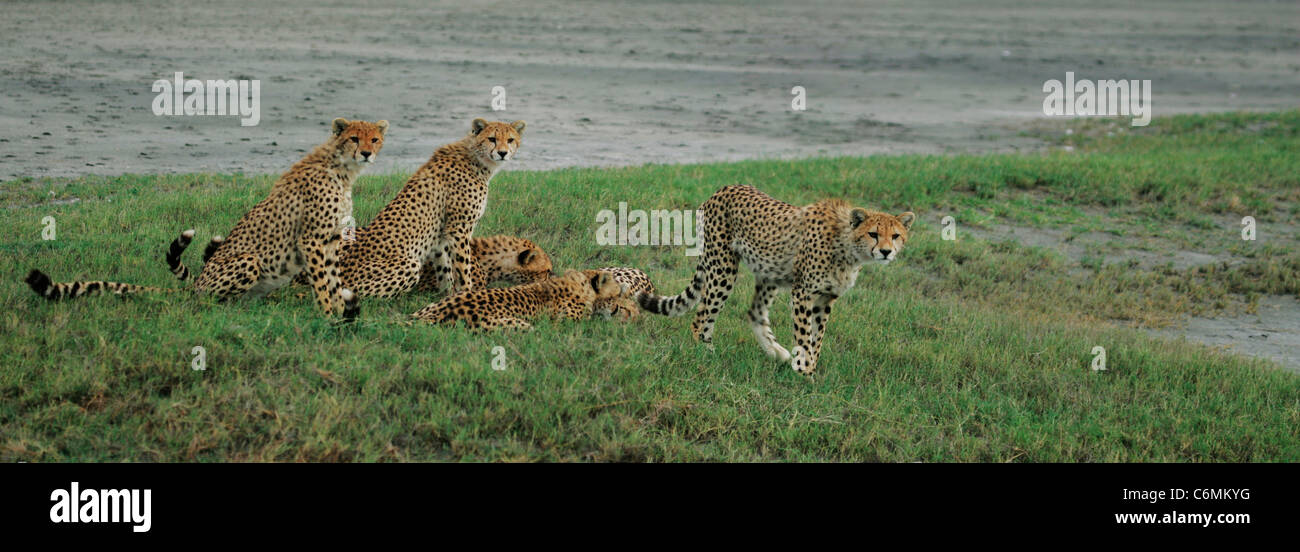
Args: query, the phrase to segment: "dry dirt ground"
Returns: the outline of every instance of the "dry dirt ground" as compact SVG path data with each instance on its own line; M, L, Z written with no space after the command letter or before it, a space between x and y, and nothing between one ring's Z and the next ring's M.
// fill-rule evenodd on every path
M323 138L332 117L389 119L394 127L375 172L414 170L434 147L462 134L473 116L529 120L526 142L513 170L842 154L1012 151L1040 146L1017 130L1042 115L1043 83L1072 71L1081 79L1151 79L1155 114L1295 107L1300 81L1300 7L1294 2L1203 2L1194 0L1084 3L1058 0L838 2L508 1L324 2L320 0L281 0L273 2L5 2L0 31L0 179L90 174L220 172L275 173ZM197 79L259 79L261 124L243 128L235 117L154 116L151 84L178 71ZM791 111L793 86L807 89L807 111ZM506 110L492 114L492 90L505 87ZM1242 322L1242 343L1251 343L1249 322ZM1296 327L1294 301L1284 311ZM1213 336L1239 332L1210 328Z
M323 2L319 0L237 1L233 2L5 2L0 36L0 181L22 176L186 172L275 173L320 140L333 116L389 120L395 125L378 171L415 169L437 145L461 134L475 115L531 122L517 169L843 154L1012 150L1037 145L1016 133L1016 124L1042 116L1043 83L1073 70L1079 78L1151 79L1156 113L1294 107L1300 76L1300 10L1295 2L1199 2L1191 0L1105 3L1031 0L976 2L854 2L474 1ZM261 124L242 128L235 117L154 116L150 84L178 72L197 79L260 79ZM790 107L794 85L807 89L807 111L794 113ZM506 87L506 111L491 114L492 87Z

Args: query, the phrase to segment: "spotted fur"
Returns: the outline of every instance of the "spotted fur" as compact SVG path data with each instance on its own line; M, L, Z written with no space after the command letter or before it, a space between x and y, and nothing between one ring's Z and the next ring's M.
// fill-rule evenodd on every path
M853 286L863 265L873 261L884 264L895 259L905 243L915 215L909 211L895 216L854 207L839 199L829 199L799 208L775 199L750 186L726 186L701 205L704 253L689 287L679 295L666 297L643 293L638 301L643 309L653 313L677 316L698 305L691 332L698 341L711 344L713 329L719 309L732 292L740 262L744 262L755 275L756 289L749 315L750 324L763 350L770 356L790 363L796 371L810 376L815 370L825 329L833 302ZM769 324L769 309L778 289L791 288L795 345L792 353L777 343Z
M195 234L194 230L186 230L169 245L169 250L165 257L171 271L175 275L178 280L184 281L188 279L190 275L188 267L181 263L181 255L191 242Z
M656 288L645 273L639 269L628 267L604 267L597 270L610 272L618 283L622 285L623 291L618 297L597 300L593 307L593 313L607 318L625 322L637 319L641 313L637 301L641 294L656 294Z
M342 315L354 307L345 297L338 277L338 251L343 219L352 215L352 186L361 170L373 162L381 148L388 125L387 120L374 123L339 118L333 121L331 137L301 160L275 182L269 195L242 218L227 237L210 244L204 268L193 284L193 290L223 298L260 297L282 286L304 269L309 272L318 308L330 315ZM27 280L32 289L43 296L54 299L104 292L123 294L168 290L111 282L77 282L54 284L44 274L34 270ZM168 265L179 279L189 278L188 269L181 268L180 255L193 237L192 231L187 231L171 245L167 257Z
M474 279L484 285L503 283L514 285L529 283L549 278L553 275L551 258L531 240L513 236L495 235L471 238ZM436 279L432 273L432 266L427 262L422 276L415 291L438 291ZM303 273L293 283L306 285L310 283ZM343 287L351 287L351 283L343 279ZM343 250L347 252L348 244L345 240ZM365 229L357 229L358 234L364 233Z
M342 278L361 296L392 297L415 288L423 276L438 288L455 292L467 291L484 285L474 277L471 237L485 208L490 179L502 165L513 158L520 144L525 122L503 123L474 119L467 137L437 149L428 162L413 174L395 198L379 212L369 225L357 231L357 239L346 246L340 262Z
M591 316L594 303L599 300L617 297L624 290L608 271L587 270L583 271L569 271L565 275L527 284L504 288L477 288L452 295L413 314L416 319L432 323L452 323L463 320L471 329L495 329L502 328L531 329L530 320L540 316L550 316L571 319L583 319Z

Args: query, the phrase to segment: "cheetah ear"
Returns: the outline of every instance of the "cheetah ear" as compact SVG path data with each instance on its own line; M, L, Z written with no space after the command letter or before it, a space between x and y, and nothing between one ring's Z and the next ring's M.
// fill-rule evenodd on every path
M865 209L860 208L856 208L852 210L850 218L851 227L855 229L867 219L869 215Z
M346 119L340 117L333 120L332 124L333 128L333 134L336 136L342 133L347 127L351 123Z
M915 218L915 214L909 211L901 214L897 217L903 225L905 229L910 229L910 227Z
M536 255L534 251L530 249L525 250L520 252L517 258L517 261L520 266L527 266L531 261L535 259Z
M477 134L483 131L486 127L488 123L485 119L481 118L475 118L472 122L471 130L472 134Z
M376 125L381 135L381 136L385 134L389 127L389 122L386 120L381 120L376 123Z
M611 276L608 272L600 271L590 279L590 283L595 291L599 292L601 288L609 284Z
M517 120L510 124L518 133L522 134L524 130L526 125L525 121L521 120Z

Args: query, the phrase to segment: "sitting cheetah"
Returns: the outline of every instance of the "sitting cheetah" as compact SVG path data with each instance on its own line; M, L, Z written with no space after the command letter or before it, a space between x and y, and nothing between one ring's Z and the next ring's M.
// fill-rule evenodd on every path
M641 310L637 304L638 297L642 294L656 294L656 289L644 272L636 268L624 267L604 267L597 270L610 272L618 283L622 285L624 292L617 297L597 300L593 307L593 312L607 318L625 322L637 319Z
M404 293L415 287L423 274L437 287L454 293L481 287L483 282L476 280L472 269L473 257L471 237L486 205L489 183L496 171L514 156L520 144L525 122L488 122L481 118L473 120L469 136L438 148L427 163L411 176L397 196L379 212L370 224L357 232L357 239L349 244L340 260L340 276L361 296L389 297Z
M352 186L361 170L374 161L383 144L388 122L382 120L375 123L338 118L332 122L332 137L298 162L274 184L268 196L241 219L227 238L219 241L193 287L197 291L225 298L244 296L260 297L287 283L305 268L310 274L317 305L328 315L344 314L356 297L340 287L337 264L342 220L352 214ZM44 273L33 270L26 280L35 292L50 299L79 296L104 291L121 294L166 290L159 288L112 282L78 282L54 284ZM179 254L193 237L193 231L187 231L174 243L167 258L179 278Z
M895 259L905 243L915 215L909 211L896 216L856 208L841 200L831 198L801 208L781 202L749 186L726 186L702 204L704 253L689 287L681 294L670 298L645 293L638 298L642 308L653 313L677 316L699 303L692 329L695 339L711 344L713 328L719 309L731 293L741 260L750 267L756 278L756 289L749 317L753 331L766 354L791 363L796 371L810 376L815 369L832 303L853 286L862 266L873 260L885 264ZM793 353L776 343L767 314L778 288L791 287L795 345Z
M613 278L609 272L592 270L568 272L564 275L528 284L504 288L477 288L455 294L425 307L411 316L416 319L433 323L453 323L461 319L472 329L491 329L504 328L531 329L529 319L542 315L550 315L573 319L584 319L592 314L593 304L597 301L616 297L625 291Z

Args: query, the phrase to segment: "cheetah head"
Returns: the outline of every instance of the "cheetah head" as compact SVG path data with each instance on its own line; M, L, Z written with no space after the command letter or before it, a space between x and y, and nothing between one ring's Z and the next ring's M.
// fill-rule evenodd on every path
M512 284L526 284L547 279L553 275L552 264L547 253L535 246L514 250L507 251L496 260L501 264L502 273L501 278Z
M849 214L849 247L860 262L867 262L873 260L886 264L895 259L907 240L910 227L915 218L914 212L905 212L896 216L885 213L873 212L860 208L855 208Z
M471 139L470 150L491 167L512 159L521 143L521 135L525 127L525 121L518 120L511 123L499 122L489 122L481 118L475 118L472 123L470 135Z
M625 293L625 287L615 280L611 272L600 270L586 270L581 272L585 277L588 283L595 292L597 300L606 299L613 299Z
M617 298L622 292L624 287L615 280L611 272L598 270L569 270L562 276L554 278L551 281L564 286L582 296L590 296L596 301Z
M606 319L622 322L630 322L639 318L640 310L637 297L631 294L626 283L621 288L620 294L612 299L597 300L593 305L593 313Z
M339 158L349 165L358 166L374 162L384 142L384 136L389 126L388 120L381 120L373 123L359 120L350 121L344 118L335 118L333 122L333 135L332 142L336 149Z
M552 263L547 253L530 240L509 235L496 235L487 237L475 237L471 239L472 252L476 263L484 270L484 277L491 281L504 281L514 285L526 284L545 280L554 275Z

